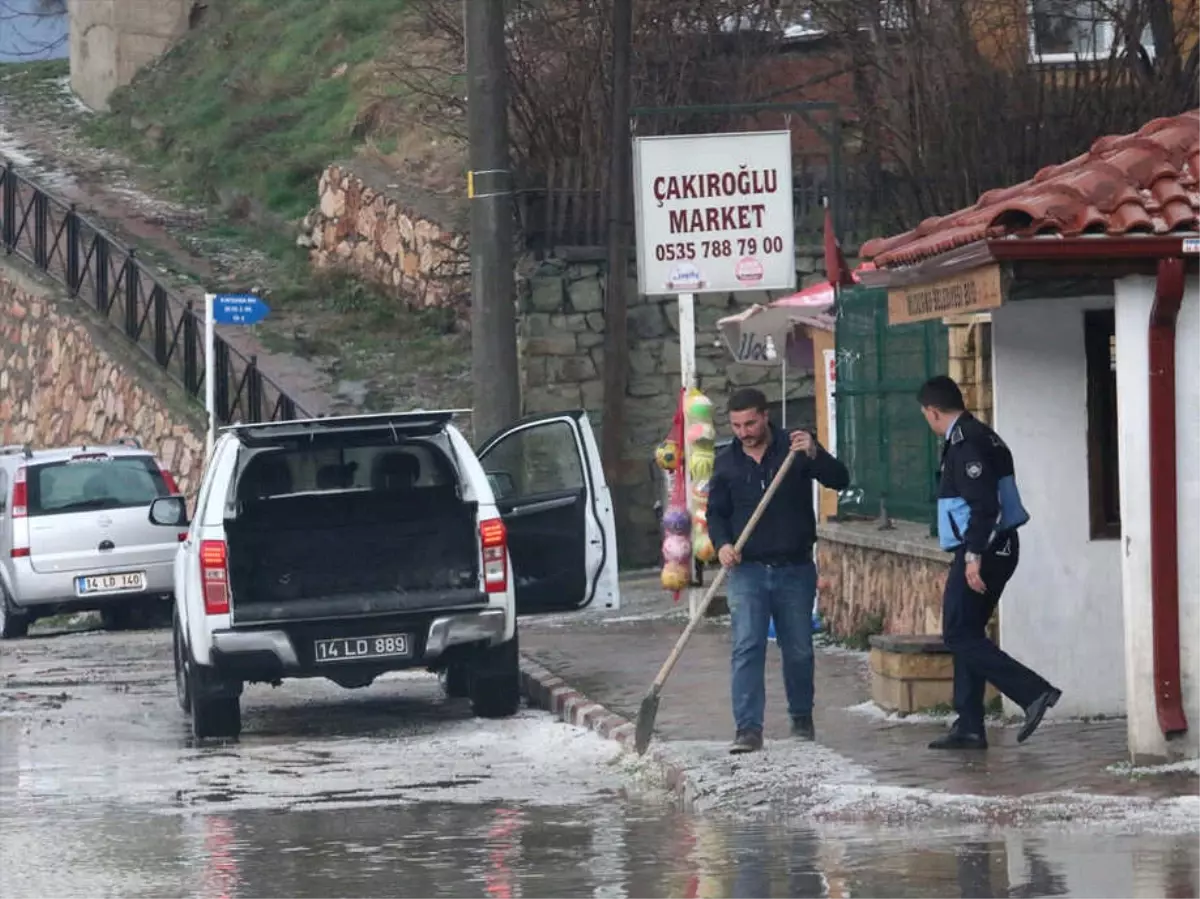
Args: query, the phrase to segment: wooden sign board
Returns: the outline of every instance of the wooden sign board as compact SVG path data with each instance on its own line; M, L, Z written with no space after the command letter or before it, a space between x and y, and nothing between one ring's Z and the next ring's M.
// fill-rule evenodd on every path
M889 324L895 325L969 314L997 308L1003 304L1003 287L999 264L985 267L924 284L888 290Z

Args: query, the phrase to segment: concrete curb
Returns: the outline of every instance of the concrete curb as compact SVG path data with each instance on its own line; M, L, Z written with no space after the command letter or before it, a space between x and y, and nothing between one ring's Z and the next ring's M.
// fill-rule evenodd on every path
M617 742L628 757L649 764L650 773L677 798L685 808L690 807L696 798L695 786L684 765L656 738L643 757L637 756L634 747L635 724L570 686L565 680L526 656L521 655L520 665L522 693L532 705L550 713L566 723L595 732L605 738Z

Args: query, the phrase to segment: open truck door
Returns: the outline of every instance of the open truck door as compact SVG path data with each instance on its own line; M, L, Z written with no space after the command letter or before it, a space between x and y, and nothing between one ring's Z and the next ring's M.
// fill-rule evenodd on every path
M620 608L616 532L612 504L592 426L585 411L578 410L528 417L484 441L477 454L491 484L498 509L506 525L514 575L517 608L520 614Z

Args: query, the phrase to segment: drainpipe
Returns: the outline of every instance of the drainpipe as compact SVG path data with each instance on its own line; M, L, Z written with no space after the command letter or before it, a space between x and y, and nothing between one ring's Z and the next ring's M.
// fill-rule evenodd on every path
M1160 258L1148 332L1149 366L1149 433L1153 663L1156 711L1160 730L1168 738L1187 732L1188 726L1182 702L1178 550L1176 408L1176 325L1185 286L1185 267L1183 258Z

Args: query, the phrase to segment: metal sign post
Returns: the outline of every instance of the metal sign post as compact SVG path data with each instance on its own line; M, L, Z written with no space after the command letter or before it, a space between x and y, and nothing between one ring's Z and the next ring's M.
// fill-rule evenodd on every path
M633 152L639 293L648 296L677 296L682 385L685 389L697 386L696 369L695 294L795 289L796 280L791 135L787 130L635 138ZM694 587L689 590L689 611L695 616L700 594ZM693 486L685 469L688 497Z
M210 460L215 442L216 418L216 365L215 328L217 324L247 326L257 324L264 320L270 312L269 307L258 297L252 294L217 294L205 293L205 342L204 347L205 369L205 400L207 421L206 456Z

